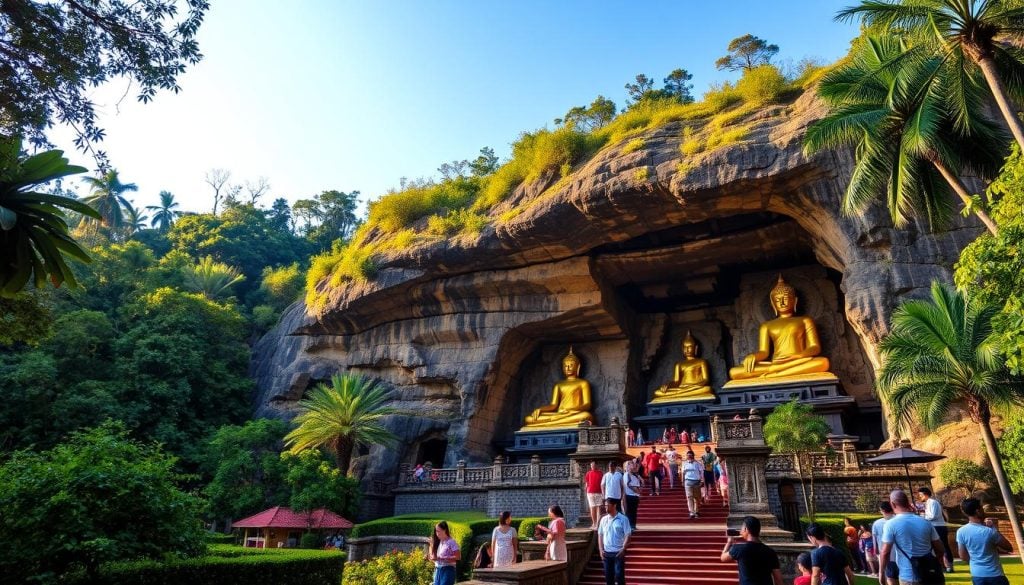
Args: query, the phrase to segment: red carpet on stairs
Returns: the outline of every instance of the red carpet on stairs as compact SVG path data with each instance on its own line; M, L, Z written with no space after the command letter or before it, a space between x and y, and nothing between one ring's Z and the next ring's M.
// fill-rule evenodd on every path
M643 494L638 514L638 531L631 536L626 555L626 582L630 585L734 585L739 581L735 563L722 563L719 557L726 540L725 523L728 512L720 495L713 494L711 500L702 507L699 520L690 520L683 491L678 484L675 489L665 488L662 494L657 496ZM580 580L578 585L601 585L605 583L601 560L595 553Z

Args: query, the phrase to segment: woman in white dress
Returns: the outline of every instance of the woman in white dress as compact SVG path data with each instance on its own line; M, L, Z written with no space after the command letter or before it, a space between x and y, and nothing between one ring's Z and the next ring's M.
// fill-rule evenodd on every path
M567 551L565 538L567 526L561 509L559 505L554 505L549 508L548 514L550 519L548 527L538 526L539 529L547 533L547 538L548 546L545 555L546 559L558 561L567 561Z
M511 512L503 511L499 518L499 524L492 532L491 549L493 556L493 567L497 568L510 566L516 563L518 554L518 533L516 529L511 526Z

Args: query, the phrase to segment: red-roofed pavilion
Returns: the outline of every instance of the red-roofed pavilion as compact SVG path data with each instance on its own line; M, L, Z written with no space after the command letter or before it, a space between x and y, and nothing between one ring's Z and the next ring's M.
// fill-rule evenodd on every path
M307 513L296 512L287 507L277 506L233 523L231 528L240 528L245 530L244 546L264 548L289 547L297 546L302 533L306 531L317 531L321 533L325 531L337 532L352 528L352 522L324 508L317 509ZM257 537L249 537L249 529L255 529Z

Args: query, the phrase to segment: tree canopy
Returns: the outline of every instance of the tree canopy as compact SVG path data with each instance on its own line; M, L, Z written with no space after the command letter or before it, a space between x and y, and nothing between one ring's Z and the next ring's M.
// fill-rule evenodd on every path
M769 64L771 60L779 51L779 47L751 34L746 34L730 41L727 48L728 54L718 59L714 65L720 70L728 70L732 71L753 69L761 65Z

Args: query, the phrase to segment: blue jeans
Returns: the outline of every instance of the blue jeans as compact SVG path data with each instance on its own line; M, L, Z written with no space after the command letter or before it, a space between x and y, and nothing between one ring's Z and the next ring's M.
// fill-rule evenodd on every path
M999 576L997 577L972 577L972 585L1009 585L1009 579L1005 576Z
M454 585L456 581L456 568L453 566L442 566L440 567L435 567L435 570L433 580L433 585Z
M625 556L618 556L618 553L613 553L605 552L602 558L606 585L626 585L625 574Z

